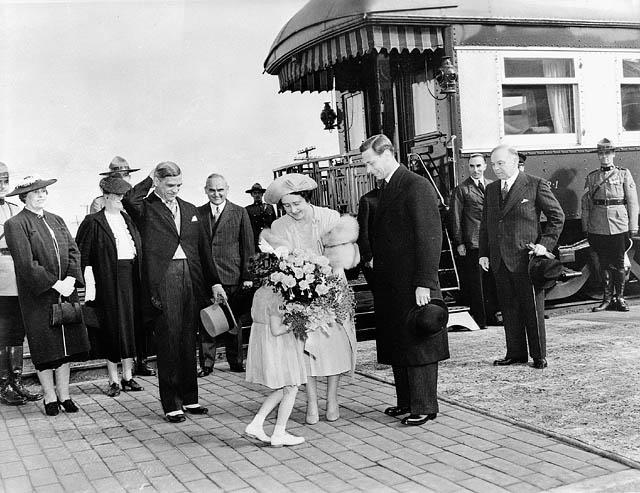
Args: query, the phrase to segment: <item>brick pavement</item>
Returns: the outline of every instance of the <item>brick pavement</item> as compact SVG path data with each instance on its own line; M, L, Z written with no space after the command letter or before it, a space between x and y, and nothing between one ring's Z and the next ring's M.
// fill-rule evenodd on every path
M640 470L566 444L555 439L443 402L438 420L422 427L408 428L380 411L395 400L393 386L362 376L342 381L342 419L332 423L322 420L315 426L300 425L304 420L304 393L299 394L289 430L306 437L307 443L293 448L270 448L243 436L243 430L267 393L264 388L244 382L244 375L228 372L223 365L205 379L200 379L201 403L209 407L209 416L187 416L187 421L177 425L166 423L161 416L156 378L140 378L146 391L109 398L102 393L106 380L73 384L72 395L82 409L78 414L46 417L41 403L14 407L0 406L0 488L7 492L104 492L133 491L154 492L210 491L259 492L302 491L306 492L385 491L481 492L590 491L640 491ZM274 422L272 418L266 428L269 433Z

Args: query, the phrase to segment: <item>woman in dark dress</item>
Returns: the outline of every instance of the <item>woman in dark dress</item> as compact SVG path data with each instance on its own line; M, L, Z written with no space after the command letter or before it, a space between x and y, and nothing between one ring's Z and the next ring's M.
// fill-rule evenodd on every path
M112 176L100 180L100 187L103 191L105 208L99 212L86 216L79 228L76 239L79 246L87 286L85 298L85 302L93 302L99 323L97 353L106 359L109 376L109 384L105 393L112 398L120 394L120 385L123 391L140 391L144 389L132 378L133 359L135 355L135 328L139 320L137 310L140 305L138 296L140 281L140 264L138 256L141 251L141 242L139 233L129 216L123 210L122 197L132 187L123 178ZM117 364L122 360L122 378L118 384L118 369Z
M80 262L80 251L61 217L44 210L48 192L46 187L58 181L54 179L46 180L33 176L28 176L22 180L8 196L17 195L25 205L24 209L4 223L7 244L14 262L19 300L32 360L44 392L44 407L47 415L57 415L61 406L68 412L77 412L78 408L69 394L70 361L85 360L89 349L89 343L86 328L83 323L50 326L51 308L63 296L73 303L78 301L76 287L83 284Z

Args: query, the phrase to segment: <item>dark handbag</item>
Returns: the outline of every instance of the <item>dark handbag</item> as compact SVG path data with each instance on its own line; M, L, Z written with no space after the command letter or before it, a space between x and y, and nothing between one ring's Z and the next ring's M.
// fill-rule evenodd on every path
M81 304L77 302L62 301L62 297L59 297L58 303L54 303L51 308L51 313L50 326L55 328L65 325L82 323L82 313Z

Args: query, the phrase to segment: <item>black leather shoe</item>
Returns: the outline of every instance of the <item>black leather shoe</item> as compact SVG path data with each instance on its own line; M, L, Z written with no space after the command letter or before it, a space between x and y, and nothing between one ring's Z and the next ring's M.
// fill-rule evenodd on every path
M136 364L134 368L134 373L135 375L144 376L156 376L156 371L145 362L141 362L141 363Z
M43 400L44 407L46 415L51 416L55 416L59 414L59 409L60 405L58 401L54 401L49 403L47 403Z
M522 364L527 363L527 359L503 358L504 359L499 359L494 361L493 364L495 366L506 366L516 364Z
M406 407L392 406L392 407L385 408L384 413L390 416L395 417L410 413L410 408Z
M529 363L529 366L536 369L543 369L547 367L548 365L546 359L534 359L532 363Z
M197 374L198 377L205 377L211 374L213 370L213 368L208 367L204 367L200 369Z
M106 391L106 395L110 397L115 397L119 395L120 395L120 389L117 383L113 382L114 383L110 383Z
M194 407L184 407L183 405L183 411L188 413L190 414L199 415L203 415L208 413L208 408L202 406Z
M78 412L79 408L77 406L71 398L68 399L62 402L58 401L59 405L68 413L73 413Z
M123 379L121 381L121 386L123 391L142 391L144 387L140 386L133 378L129 380L128 381Z
M245 368L244 365L240 364L235 364L231 365L230 363L230 371L233 372L239 372L237 373L245 372Z
M419 426L424 424L428 421L433 420L437 417L437 413L433 413L431 414L423 415L415 414L411 414L401 420L401 424L409 426Z
M185 421L186 419L184 414L177 414L175 415L166 415L166 418L168 422L173 423L180 423Z

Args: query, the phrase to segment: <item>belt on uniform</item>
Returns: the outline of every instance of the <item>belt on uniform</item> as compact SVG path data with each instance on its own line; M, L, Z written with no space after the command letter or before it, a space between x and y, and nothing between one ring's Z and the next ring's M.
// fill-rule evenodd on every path
M0 248L0 255L10 255L10 253L9 248Z
M593 202L594 205L600 205L607 206L612 205L610 206L617 205L626 205L627 201L624 199L594 199Z

